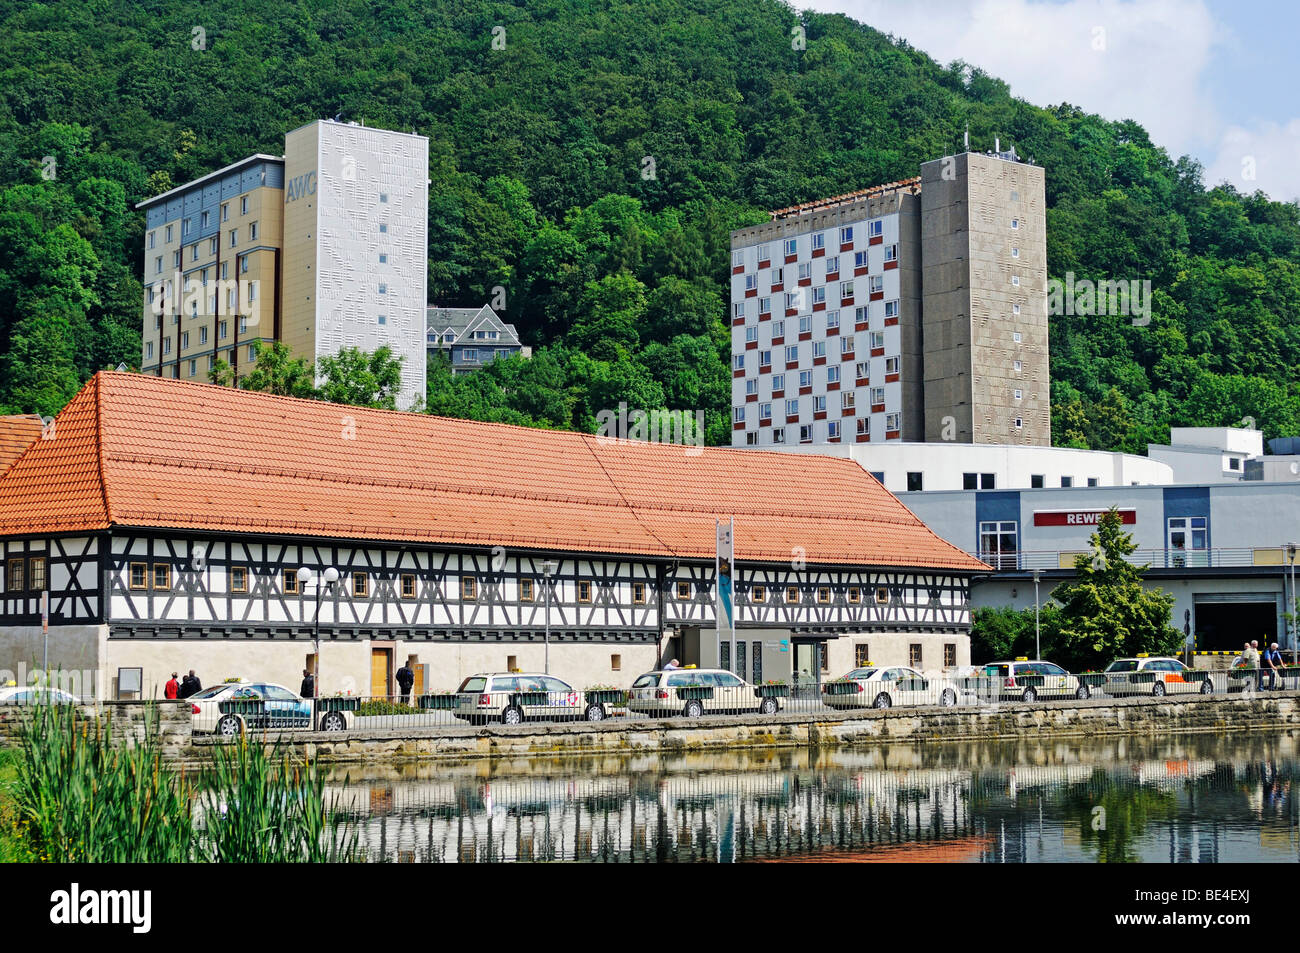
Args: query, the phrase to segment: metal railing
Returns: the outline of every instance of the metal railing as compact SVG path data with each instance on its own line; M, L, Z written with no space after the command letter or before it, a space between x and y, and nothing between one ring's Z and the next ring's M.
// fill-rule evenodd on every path
M595 689L570 691L446 692L403 695L280 699L243 698L194 703L191 722L195 734L230 738L249 732L292 730L385 732L443 727L656 719L698 720L717 715L831 714L871 709L990 706L1016 702L1074 704L1110 698L1230 695L1275 690L1300 690L1300 666L1271 672L1267 669L1234 669L1219 671L1084 673L1070 675L960 676L946 673L891 680L837 678L822 682L815 692L793 693L787 683L732 687L702 684L626 689Z
M1126 561L1138 565L1149 565L1153 568L1177 569L1184 568L1225 568L1276 564L1260 561L1259 552L1277 553L1276 549L1258 551L1252 548L1217 548L1202 550L1183 550L1159 548L1148 548L1137 550L1125 557ZM1039 569L1074 569L1076 557L1092 555L1089 550L1027 550L1014 552L976 552L970 553L998 571L1019 571Z

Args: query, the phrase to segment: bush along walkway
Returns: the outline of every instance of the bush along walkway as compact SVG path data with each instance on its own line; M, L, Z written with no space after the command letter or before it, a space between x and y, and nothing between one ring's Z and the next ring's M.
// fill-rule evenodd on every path
M21 743L7 801L0 799L5 829L0 845L15 855L7 859L58 862L324 862L356 859L356 836L333 801L327 801L315 763L292 757L288 750L254 741L217 748L211 764L189 774L166 763L154 740L113 745L109 727L87 718L72 706L41 706L31 708L19 733Z

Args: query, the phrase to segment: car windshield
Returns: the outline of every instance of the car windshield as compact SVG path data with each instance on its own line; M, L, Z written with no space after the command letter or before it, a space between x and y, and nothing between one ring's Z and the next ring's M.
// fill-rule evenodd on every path
M865 679L869 678L876 672L876 668L859 668L849 672L844 678L851 679Z
M202 699L211 698L233 687L227 683L222 685L210 687L190 696L191 699Z
M486 686L486 678L482 676L472 676L464 679L457 691L460 692L482 692Z
M1113 661L1105 670L1107 672L1132 672L1137 670L1138 664L1136 660L1126 659Z

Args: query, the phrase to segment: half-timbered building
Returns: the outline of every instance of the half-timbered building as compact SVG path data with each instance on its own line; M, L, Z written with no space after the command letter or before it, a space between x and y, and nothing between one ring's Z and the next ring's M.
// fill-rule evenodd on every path
M549 670L577 685L625 683L670 655L704 664L718 660L714 630L715 520L735 519L736 651L724 661L754 680L845 669L866 658L938 667L968 663L969 579L986 566L937 537L855 462L824 457L653 444L300 400L137 374L100 372L0 477L0 665L93 670L110 696L140 677L145 694L157 694L172 671L195 669L206 683L241 675L296 685L303 669L315 667L313 634L318 606L324 692L389 693L397 666L412 663L421 687L441 690L476 670L540 669L549 643ZM316 583L328 566L340 572L332 587Z

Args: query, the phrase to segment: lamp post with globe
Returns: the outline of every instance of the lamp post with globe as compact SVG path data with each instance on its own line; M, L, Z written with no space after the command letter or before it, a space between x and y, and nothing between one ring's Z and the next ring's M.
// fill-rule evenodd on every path
M321 661L319 616L322 588L322 581L326 590L330 590L339 577L339 571L333 567L326 567L317 579L315 589L314 641L315 651L315 669L313 683L313 709L314 715L319 715L319 699L322 693L322 666ZM305 587L313 577L313 570L304 566L296 572L301 587ZM318 723L318 719L312 719Z

